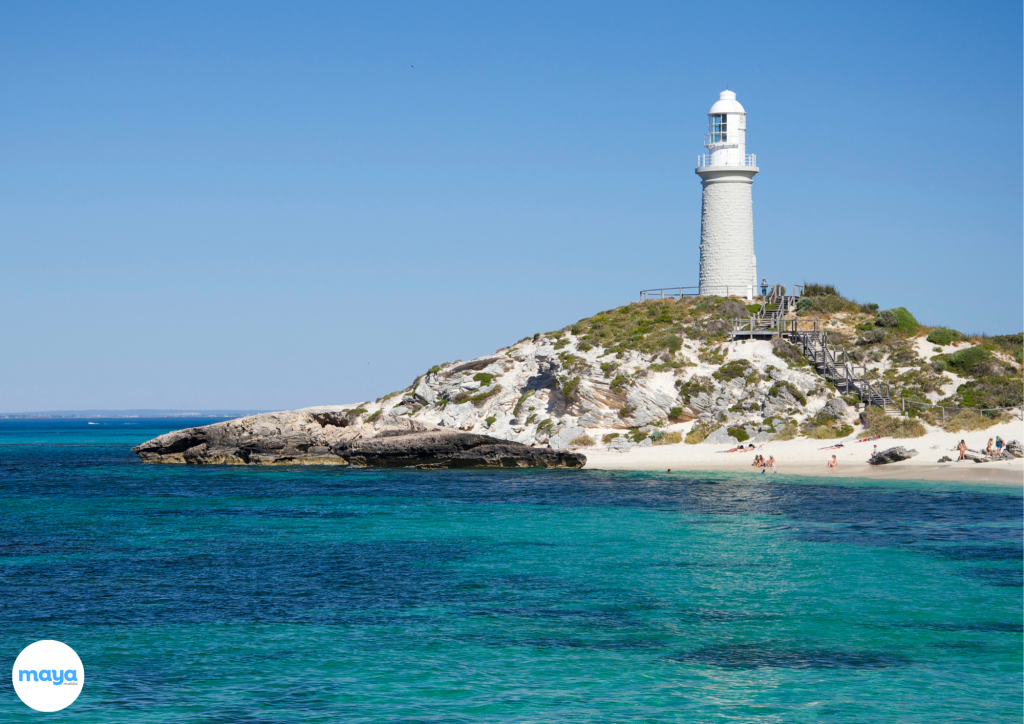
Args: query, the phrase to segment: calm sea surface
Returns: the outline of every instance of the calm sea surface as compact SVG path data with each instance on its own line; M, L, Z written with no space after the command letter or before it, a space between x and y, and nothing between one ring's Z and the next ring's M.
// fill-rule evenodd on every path
M171 429L210 420L0 421L0 660L11 666L22 647L43 638L71 644L83 660L87 682L77 702L61 713L41 716L20 703L6 674L0 675L0 720L100 722L548 722L619 721L738 722L1020 722L1022 710L1022 501L1020 489L739 474L684 473L365 471L324 468L207 468L141 465L129 446Z

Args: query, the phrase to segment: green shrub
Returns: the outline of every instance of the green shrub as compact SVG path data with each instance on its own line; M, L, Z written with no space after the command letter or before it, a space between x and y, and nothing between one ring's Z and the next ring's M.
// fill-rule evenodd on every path
M595 441L588 435L584 434L575 438L569 442L569 446L586 447L595 445Z
M685 437L686 444L699 444L703 442L711 432L717 429L718 425L709 421L700 421L694 425L690 432Z
M992 356L990 352L984 348L976 346L960 350L945 357L950 368L959 374L967 376L972 376L983 372Z
M927 335L927 341L934 344L942 346L947 346L957 341L960 341L963 337L960 333L954 330L943 328L936 328Z
M879 312L875 322L876 326L891 328L895 328L904 335L910 335L916 333L921 326L906 308L900 307Z
M344 410L345 413L351 416L356 416L366 414L367 410L364 408L360 407L354 409Z
M807 437L814 439L837 439L847 437L854 433L854 428L847 424L837 426L817 425L810 428L806 434Z
M781 381L775 383L769 390L768 395L776 397L784 390L787 390L802 406L806 406L807 402L806 396L802 393L791 383L787 381Z
M562 385L562 394L568 399L573 399L578 393L580 381L580 377L576 376L571 379L564 381Z
M678 352L682 347L682 341L680 337L676 335L671 335L666 339L665 346L673 353Z
M749 436L745 429L738 427L731 427L727 428L727 432L732 436L736 438L738 442L743 442L749 439Z
M620 433L611 433L605 434L602 438L602 440L605 444L609 443L614 439L620 437Z
M434 365L428 370L428 374L435 374L439 372L440 372L441 368L439 365Z
M500 385L495 385L492 389L484 391L474 395L469 392L465 392L459 393L453 401L456 404L462 404L466 402L470 402L477 406L481 406L485 400L499 393L502 389Z
M956 394L962 401L962 405L968 407L995 408L1018 406L1022 404L1022 379L1018 377L987 376L960 385Z
M628 382L628 377L621 375L617 375L610 384L611 389L615 391L621 391L625 387Z
M624 405L618 412L620 416L625 417L629 417L635 411L635 407L628 405Z
M549 430L553 428L554 424L551 419L545 419L537 424L537 432L539 433L545 430Z
M513 417L517 418L524 402L530 397L535 394L535 390L529 390L521 395L515 406L513 410Z
M625 436L629 439L636 443L640 443L640 442L648 437L648 433L641 430L637 428L634 428L627 432Z
M491 417L486 418L484 422L486 427L490 428L495 422L496 422L497 418L493 416L489 416Z
M581 341L578 345L578 349L580 352L584 352L588 351L593 348L593 345L585 341Z
M697 375L695 375L685 382L677 380L676 386L679 390L679 396L687 404L702 392L710 394L714 388L714 384L710 378Z
M669 418L675 420L676 420L682 417L684 413L683 407L673 407L669 412Z
M750 362L744 359L729 361L712 374L713 377L721 381L728 381L733 379L747 376L752 368Z
M942 359L938 359L932 362L933 369L937 372L941 372L946 371L949 367L948 363Z
M875 325L881 327L894 328L898 326L899 322L899 318L894 310L885 310L878 313L878 315L875 321Z
M368 417L366 418L365 423L371 423L375 421L381 417L382 413L382 409L378 409Z
M857 339L856 344L862 346L874 344L883 341L885 337L885 330L880 328L874 328L864 333Z
M806 297L801 297L797 302L796 308L798 313L806 313L811 307L813 303L811 299Z
M669 432L663 434L659 439L654 442L655 445L664 445L681 443L683 439L682 433L678 432Z
M473 380L480 382L480 388L486 387L490 385L492 380L497 376L495 375L481 372L474 375Z
M610 377L611 373L618 368L619 364L612 362L604 362L600 364L601 370L606 378Z
M762 305L754 304L748 304L750 305L745 305L747 310L749 311L751 315L759 313Z

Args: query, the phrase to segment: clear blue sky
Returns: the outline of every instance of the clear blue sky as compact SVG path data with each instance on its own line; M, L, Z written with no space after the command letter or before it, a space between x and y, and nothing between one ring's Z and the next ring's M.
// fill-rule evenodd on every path
M1022 8L1016 1L960 3L508 3L5 3L0 6L0 231L2 235L0 411L96 408L285 408L371 399L403 386L434 363L472 357L635 299L640 288L696 284L702 191L694 171L710 106L727 83L748 110L748 147L762 167L754 187L755 241L760 273L777 282L828 281L858 300L908 308L924 323L992 334L1022 330Z

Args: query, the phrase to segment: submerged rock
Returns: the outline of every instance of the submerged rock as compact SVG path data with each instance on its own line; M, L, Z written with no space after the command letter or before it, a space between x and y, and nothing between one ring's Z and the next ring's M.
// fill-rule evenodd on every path
M162 463L245 465L349 465L361 467L414 467L424 468L517 467L581 468L587 459L579 453L531 447L522 444L399 418L371 424L364 421L365 410L312 409L264 414L171 432L148 441L132 449L143 462Z

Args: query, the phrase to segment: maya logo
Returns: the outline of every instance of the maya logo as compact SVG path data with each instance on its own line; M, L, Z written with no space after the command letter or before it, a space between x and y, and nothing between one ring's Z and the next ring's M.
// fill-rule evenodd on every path
M84 685L85 673L81 660L73 649L62 642L51 640L42 640L34 643L24 649L17 658L12 669L12 682L17 694L26 705L38 711L49 712L59 711L69 706L77 699Z
M56 685L60 685L66 682L77 682L77 670L73 669L62 670L60 669L45 669L38 671L34 670L18 669L18 681L48 681Z

